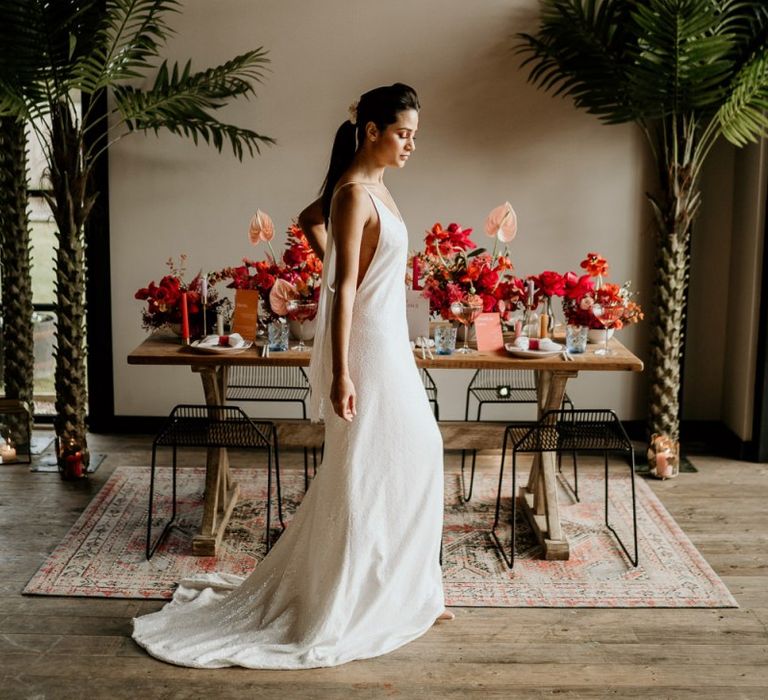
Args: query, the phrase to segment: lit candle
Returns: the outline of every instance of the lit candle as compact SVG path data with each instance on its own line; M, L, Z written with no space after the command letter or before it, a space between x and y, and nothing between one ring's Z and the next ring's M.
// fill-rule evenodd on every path
M4 444L0 446L0 460L4 463L12 462L16 460L17 455L16 450L11 443L9 439Z
M182 343L185 345L189 345L190 341L190 337L189 318L188 309L187 292L182 292L181 297L181 307L182 339Z
M664 452L656 455L656 475L662 478L669 478L672 474L672 466L668 460L668 452Z

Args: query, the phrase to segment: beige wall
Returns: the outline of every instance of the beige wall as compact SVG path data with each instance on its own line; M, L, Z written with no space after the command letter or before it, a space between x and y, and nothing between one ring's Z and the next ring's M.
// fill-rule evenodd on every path
M417 152L405 170L389 174L386 180L409 226L412 247L421 246L423 231L437 221L457 221L480 231L486 212L506 199L517 209L520 228L511 253L519 274L576 268L586 251L597 250L609 258L613 280L632 279L643 303L649 304L652 242L644 193L649 187L645 147L633 126L608 127L574 108L570 100L556 99L529 86L510 47L513 33L534 28L536 0L493 0L472 4L436 0L406 1L337 0L333 2L191 0L173 23L178 32L169 48L171 58L193 57L193 67L205 67L261 44L270 49L272 71L254 100L228 108L225 117L277 138L278 144L245 163L169 135L131 135L110 152L110 167L115 386L115 408L118 415L162 414L177 402L201 400L200 386L188 370L127 366L125 356L145 336L140 327L140 303L132 299L135 289L164 274L163 260L186 251L192 269L216 269L258 252L246 240L247 221L257 205L271 214L280 230L315 195L325 170L334 131L345 117L348 104L366 89L398 80L417 88L423 105ZM582 376L569 391L579 406L612 406L626 419L646 417L643 376ZM443 417L461 417L467 373L438 373ZM622 340L643 356L647 328L622 330ZM706 408L707 417L717 417L719 398Z

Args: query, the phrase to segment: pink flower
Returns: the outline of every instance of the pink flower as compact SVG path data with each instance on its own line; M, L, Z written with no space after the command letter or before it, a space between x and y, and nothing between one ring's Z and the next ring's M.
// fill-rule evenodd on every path
M500 242L510 243L515 237L517 232L517 216L509 201L491 210L485 222L485 230L487 235L491 237L496 236Z
M285 316L287 313L287 302L292 299L298 299L300 296L299 291L289 282L278 277L275 281L269 294L269 303L271 308L274 313L280 316Z
M250 221L249 232L249 237L252 244L256 245L261 241L270 242L274 236L274 225L269 215L258 209Z

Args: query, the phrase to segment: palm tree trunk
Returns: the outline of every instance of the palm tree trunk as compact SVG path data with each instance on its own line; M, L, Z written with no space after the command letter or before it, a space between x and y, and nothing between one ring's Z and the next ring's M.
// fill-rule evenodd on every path
M53 194L49 201L57 225L56 288L55 309L57 317L56 338L56 365L55 369L56 409L55 429L61 450L75 448L87 455L87 442L85 421L87 402L85 328L85 250L83 225L92 204L86 197L85 187L86 177L82 157L82 145L77 127L73 124L68 106L60 102L52 116L52 158L51 179Z
M4 116L0 121L0 264L2 271L2 303L3 314L2 341L4 356L3 378L6 397L27 402L32 410L34 372L33 331L33 309L30 252L30 235L27 205L26 135L23 122ZM30 438L26 425L10 423L9 428L14 442L25 444Z
M658 239L650 348L650 375L649 426L652 434L662 434L678 442L680 429L681 360L684 348L684 331L689 264L690 240L692 226L700 201L700 191L692 174L694 170L689 159L682 162L671 162L662 167L662 192L660 198L649 197L656 217ZM694 151L683 148L684 153Z

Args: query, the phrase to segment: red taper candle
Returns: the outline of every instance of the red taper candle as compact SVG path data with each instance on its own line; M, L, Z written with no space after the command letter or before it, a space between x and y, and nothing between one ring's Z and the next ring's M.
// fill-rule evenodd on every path
M423 289L419 283L420 273L420 261L418 255L414 255L412 262L412 289L417 291Z
M182 292L181 297L181 320L182 342L185 346L190 344L190 333L187 293Z

